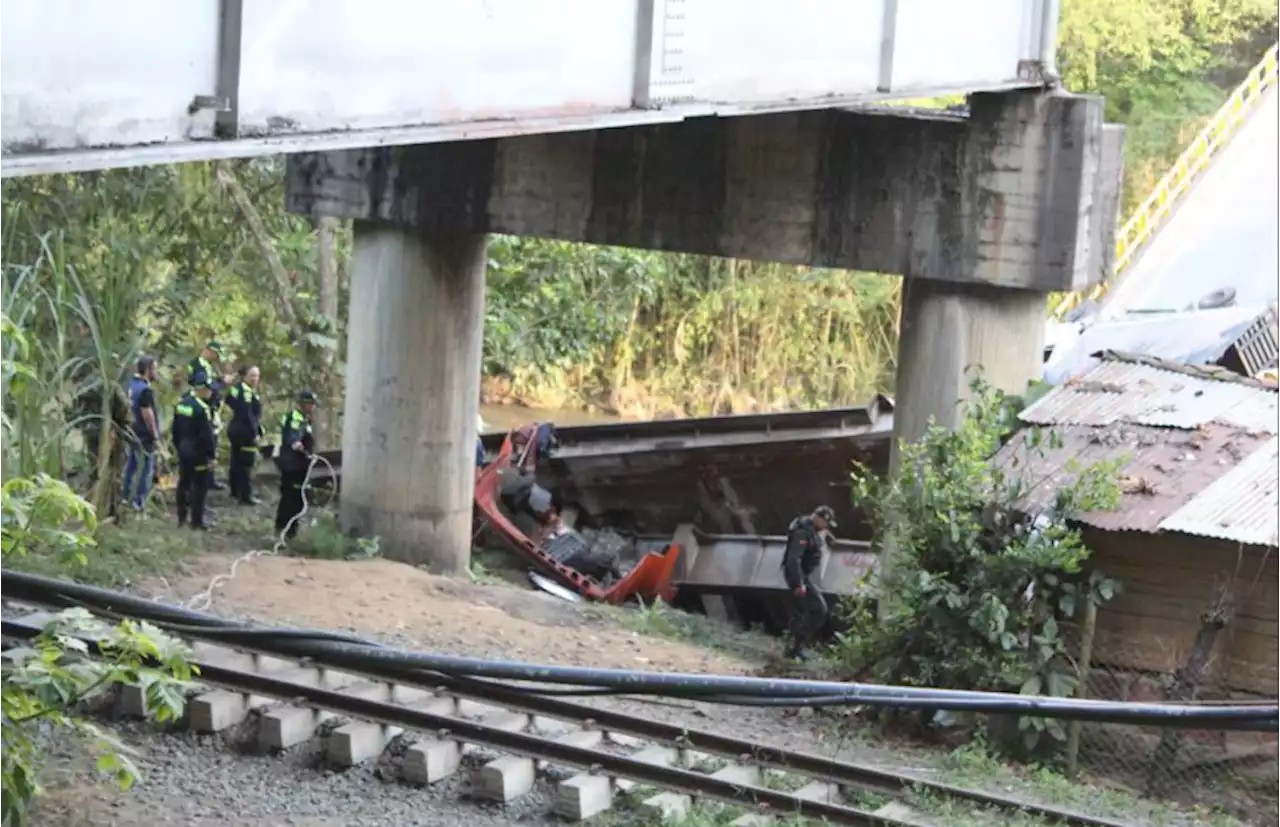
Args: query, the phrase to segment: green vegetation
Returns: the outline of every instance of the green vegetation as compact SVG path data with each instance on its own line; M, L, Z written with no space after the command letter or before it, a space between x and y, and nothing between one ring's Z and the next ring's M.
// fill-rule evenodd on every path
M850 676L888 684L1000 691L1063 697L1074 695L1077 683L1061 626L1083 613L1086 600L1105 602L1118 590L1118 584L1095 573L1085 575L1080 568L1090 553L1068 519L1083 511L1114 507L1119 500L1118 460L1077 467L1069 461L1064 470L1075 479L1048 490L1049 477L1033 478L1024 470L1047 451L1061 448L1055 433L1028 429L1017 457L998 466L992 458L1011 437L1016 420L1006 397L975 375L965 417L953 433L934 425L919 443L903 446L899 471L887 480L860 466L854 472L855 499L870 511L881 547L892 553L892 566L881 566L863 597L846 607L850 628L838 638L835 655ZM1045 732L1055 741L1066 741L1066 732L1058 721L1024 717L1018 725L1026 751L1036 748Z
M777 640L761 631L740 629L733 625L721 622L702 614L684 612L670 607L660 599L638 607L591 604L584 607L588 613L611 621L622 627L638 634L669 640L686 642L756 661L764 661L777 655L778 647Z
M486 325L486 369L494 392L507 391L519 399L551 407L575 406L594 400L631 415L711 414L865 402L873 392L891 385L897 341L898 281L869 275L523 239L497 239L493 245Z
M1125 214L1138 204L1246 73L1277 40L1277 8L1268 0L1063 0L1059 36L1059 67L1068 90L1106 95L1108 120L1126 124Z
M126 620L112 628L79 609L62 612L28 648L9 651L0 663L0 682L3 704L0 739L0 821L7 827L20 827L28 822L30 800L40 793L39 774L49 737L80 736L90 743L99 771L113 775L124 788L138 779L127 746L74 714L83 705L103 698L116 686L127 684L143 687L150 712L159 721L177 721L184 706L183 691L192 674L187 647L147 624ZM64 483L44 475L31 479L19 477L5 481L0 492L3 516L0 544L5 564L35 553L61 559L66 565L84 564L94 556L92 534L96 521L93 509ZM102 658L87 659L88 648L76 636L98 639ZM39 732L41 725L53 731Z
M379 538L364 538L352 536L342 531L337 515L331 509L313 508L304 513L298 535L288 543L285 553L294 556L334 560L376 557L379 553Z
M203 550L203 536L189 531L156 531L156 526L142 523L132 523L119 527L102 526L93 554L72 565L52 548L36 549L15 560L6 560L5 565L14 569L54 577L68 574L81 582L111 588L123 587L149 576L170 574L183 562Z

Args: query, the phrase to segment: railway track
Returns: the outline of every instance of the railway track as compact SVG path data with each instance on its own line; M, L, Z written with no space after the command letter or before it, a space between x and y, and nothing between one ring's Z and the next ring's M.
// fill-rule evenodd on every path
M810 754L794 752L610 710L467 680L408 676L392 681L198 640L191 643L201 678L187 701L184 725L199 733L222 733L266 751L282 751L318 740L325 764L339 769L382 759L400 782L430 786L466 773L471 798L508 804L531 792L540 778L554 786L553 811L564 820L585 821L610 810L625 794L631 804L668 816L679 816L700 799L728 802L747 809L734 825L765 825L796 816L837 824L906 827L916 814L900 799L914 787L980 806L1018 810L1063 824L1119 827L1119 822L1036 806ZM38 612L3 622L4 637L30 640L52 616ZM144 694L137 687L124 687L116 702L120 714L141 717L146 713ZM868 792L893 800L874 809L858 806Z

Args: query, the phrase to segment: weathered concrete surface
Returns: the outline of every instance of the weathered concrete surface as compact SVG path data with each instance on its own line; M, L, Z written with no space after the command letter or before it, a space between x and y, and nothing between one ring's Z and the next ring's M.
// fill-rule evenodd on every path
M1115 220L1101 215L1102 99L1036 91L973 95L969 117L820 111L722 119L708 118L648 127L298 155L289 157L287 207L299 213L385 222L435 231L498 232L588 242L904 274L915 278L1052 291L1077 289L1101 280L1103 255L1092 250Z
M343 435L343 473L340 515L344 529L379 538L385 557L411 563L425 563L439 573L465 574L469 568L475 447L481 363L486 246L485 236L466 233L429 233L358 221L354 235Z
M1125 126L1117 124L1104 124L1102 135L1100 162L1096 187L1098 220L1090 222L1090 252L1089 273L1102 273L1102 280L1110 279L1114 270L1123 183L1123 175Z
M1043 293L1002 289L976 285L954 285L910 279L904 285L900 331L893 446L890 465L896 467L900 440L915 441L924 436L931 418L948 429L957 426L965 409L957 401L969 397L970 367L981 367L986 381L1008 393L1022 393L1041 370L1047 296Z

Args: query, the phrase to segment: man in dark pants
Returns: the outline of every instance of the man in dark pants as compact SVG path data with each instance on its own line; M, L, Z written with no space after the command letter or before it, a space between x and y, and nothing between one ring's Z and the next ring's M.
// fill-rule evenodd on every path
M311 419L316 403L316 397L312 391L306 390L299 393L296 406L281 418L281 440L276 462L280 472L280 499L276 514L275 527L277 534L285 531L288 540L297 535L298 517L304 509L303 492L307 473L315 447Z
M824 505L816 508L812 514L798 517L789 526L782 566L786 584L792 595L790 627L791 643L785 657L800 660L807 659L805 648L815 642L827 619L828 609L824 598L812 577L821 563L821 555L825 545L821 533L836 527L833 509Z
M257 441L262 434L261 419L261 399L256 390L260 374L258 366L248 366L241 369L239 381L229 386L226 393L226 405L232 409L233 415L227 431L231 448L230 452L228 476L232 496L241 504L254 505L259 501L252 493L251 478L257 454Z
M211 391L208 401L211 418L216 440L221 431L220 409L223 402L222 391L226 385L230 385L231 377L214 372L222 358L222 345L216 341L209 341L198 356L192 358L187 365L188 381L197 373L203 373L207 378ZM209 478L208 485L214 490L222 490L226 486L215 478L214 466L211 462L207 472Z
M152 356L142 356L137 363L137 371L127 387L132 417L132 426L127 465L125 469L123 498L136 510L142 510L155 474L155 451L161 435L161 428L152 384L156 377L156 363Z
M206 530L205 505L209 484L208 469L215 455L216 443L208 401L212 392L207 375L202 372L194 372L190 380L191 388L175 407L172 428L172 443L179 460L179 475L177 489L178 526L186 525L189 515L191 529Z

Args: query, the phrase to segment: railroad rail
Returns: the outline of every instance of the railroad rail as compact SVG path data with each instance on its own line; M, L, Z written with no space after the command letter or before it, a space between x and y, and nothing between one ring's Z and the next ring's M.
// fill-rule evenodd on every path
M734 823L741 826L767 824L781 817L808 817L836 824L905 827L914 813L898 799L873 811L853 805L858 793L869 792L899 798L913 788L984 807L997 807L1081 827L1120 827L1119 822L923 780L880 769L777 748L615 711L455 677L406 672L394 679L313 665L306 661L198 640L191 643L200 677L186 705L186 724L197 732L233 734L268 750L284 750L320 738L327 764L346 768L396 752L399 781L429 786L468 771L472 797L507 804L530 792L540 775L556 775L553 809L560 817L580 822L613 808L616 794L654 788L638 805L672 817L688 810L695 799L713 799L749 809ZM42 632L52 615L36 613L2 622L6 639L30 640ZM125 687L118 700L119 711L132 717L146 714L145 695L136 687Z

